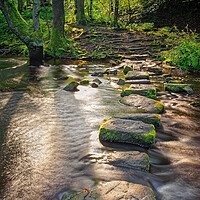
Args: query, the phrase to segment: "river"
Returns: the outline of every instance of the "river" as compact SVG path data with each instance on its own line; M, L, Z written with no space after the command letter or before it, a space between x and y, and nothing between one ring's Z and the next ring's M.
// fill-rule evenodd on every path
M185 94L162 93L162 82L157 78L153 78L152 82L161 88L159 99L165 104L165 111L161 116L163 128L158 130L155 145L149 150L136 147L132 145L118 144L108 144L104 146L98 141L98 130L102 120L106 117L116 116L120 113L129 113L129 108L119 103L121 89L113 81L116 77L104 78L98 78L103 82L97 89L89 86L79 86L77 92L69 92L62 90L67 82L54 79L65 74L79 81L84 78L95 79L89 75L94 71L101 70L109 63L83 63L89 67L78 67L78 62L63 61L55 64L60 66L41 67L38 75L39 79L38 83L30 87L30 92L17 91L0 93L0 139L1 151L0 178L1 200L21 199L28 200L43 200L61 197L62 192L72 189L78 191L85 189L90 189L100 180L124 180L149 186L153 189L157 200L195 200L200 199L200 121L200 109L193 107L188 103L197 99L199 94L189 96ZM150 173L116 168L108 165L98 165L98 161L105 155L115 150L120 151L130 151L137 150L147 152L150 157ZM196 83L199 77L194 76L184 77L183 78ZM198 93L199 82L194 88ZM174 75L180 78L182 75Z

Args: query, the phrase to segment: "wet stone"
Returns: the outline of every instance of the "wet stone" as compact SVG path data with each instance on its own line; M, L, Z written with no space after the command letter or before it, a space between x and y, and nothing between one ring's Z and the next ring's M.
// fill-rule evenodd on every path
M150 84L151 82L150 81L146 79L147 80L143 79L141 80L127 81L126 80L125 84Z
M176 93L187 92L188 94L192 94L194 93L192 88L194 87L190 84L177 84L169 83L164 85L165 89L165 90L170 91Z
M89 84L89 79L84 79L81 81L80 82L81 85L85 85Z
M137 121L124 119L114 118L107 118L105 119L104 119L100 127L99 132L99 138L101 142L107 141L109 142L113 142L128 143L138 145L144 147L150 147L154 142L156 133L153 125L143 123L142 121Z
M80 85L76 82L74 81L70 83L64 88L64 90L69 91L76 91L77 90L77 86Z
M148 124L152 124L157 128L161 126L162 126L161 123L160 117L159 114L147 114L142 113L138 114L123 114L119 115L119 118L124 119L139 121L141 121Z
M97 88L98 86L98 84L96 83L91 83L91 87L93 88Z
M126 75L129 71L133 71L133 69L131 67L127 66L125 66L123 70L124 74Z
M160 102L143 96L136 94L131 94L131 95L123 97L120 101L122 103L128 106L136 112L147 113L153 113L158 114L163 112L164 108L164 104Z
M126 80L132 80L145 79L149 79L149 74L147 72L135 71L129 71L127 75L125 77Z
M137 94L148 97L149 98L156 99L156 88L152 85L132 85L128 88L123 90L123 92L121 94L122 97L131 95L132 94Z
M100 85L102 83L101 80L100 80L97 78L92 81Z

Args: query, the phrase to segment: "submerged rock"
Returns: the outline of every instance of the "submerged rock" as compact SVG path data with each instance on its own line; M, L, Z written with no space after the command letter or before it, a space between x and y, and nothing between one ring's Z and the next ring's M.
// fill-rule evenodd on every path
M192 94L194 93L192 88L194 87L190 84L177 84L169 83L164 85L165 89L165 90L170 91L176 93L187 92L188 94Z
M139 112L154 113L159 114L157 113L162 113L164 109L164 104L160 102L143 96L136 94L131 94L131 95L123 97L120 101L122 103L126 105L131 107L136 113L137 111Z
M98 84L95 83L91 83L91 87L96 88L98 87Z
M55 79L58 80L66 80L70 77L67 75L65 75L63 76Z
M102 82L97 78L92 81L100 85Z
M141 113L139 114L124 114L120 116L119 117L119 118L124 119L139 121L141 121L148 124L153 124L156 128L161 126L161 122L159 114L147 114Z
M83 85L89 84L89 79L82 79L84 80L80 81L80 84Z
M155 200L155 197L151 188L138 184L131 183L124 181L113 181L100 185L98 185L98 193L100 194L101 200L118 200L122 199L133 200Z
M77 90L77 86L80 85L76 82L74 81L70 83L64 88L64 90L69 91L76 91Z
M104 76L104 73L102 72L95 72L91 74L91 76L95 76L102 77Z
M117 83L119 85L124 85L125 83L125 81L123 79L119 79Z
M149 74L147 72L135 71L129 71L127 75L125 77L126 80L130 80L145 79L149 79Z
M144 96L145 96L152 99L156 99L156 88L152 85L139 85L137 86L131 85L130 88L126 89L125 88L121 94L122 97L131 95L132 94L138 94Z
M106 163L115 166L125 168L140 170L145 171L149 171L149 156L145 153L144 153L137 151L130 151L126 152L115 152L111 153L103 159L107 160L106 161Z
M115 118L108 118L104 119L100 127L99 132L99 138L101 142L107 141L110 142L114 142L129 143L145 147L150 147L154 142L156 133L153 125L142 123L144 122Z

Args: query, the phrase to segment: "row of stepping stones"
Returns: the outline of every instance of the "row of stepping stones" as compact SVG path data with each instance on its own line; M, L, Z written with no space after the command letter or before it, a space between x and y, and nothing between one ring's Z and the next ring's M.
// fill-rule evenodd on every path
M166 90L174 92L187 92L188 94L192 94L192 86L180 83L169 79L170 78L168 74L163 74L161 69L155 68L155 65L148 67L147 71L136 71L142 69L138 67L139 61L128 61L114 68L108 69L102 72L94 72L92 76L102 77L105 75L117 75L118 71L123 71L124 75L124 79L118 79L117 85L130 86L122 90L120 102L125 105L130 107L130 114L122 114L117 118L105 118L102 123L99 130L99 138L101 142L117 142L138 145L145 148L149 148L154 144L156 135L156 129L162 126L159 114L163 112L164 106L162 103L156 100L157 89L152 85L150 85L150 76L162 76L167 79L165 87ZM155 199L152 189L146 186L145 186L124 181L113 181L109 182L101 182L93 191L84 190L77 194L77 192L69 191L64 194L62 200L69 199L126 199ZM108 163L118 167L134 169L136 170L149 171L149 158L147 154L138 151L120 152L116 151L104 157L101 161L103 163ZM85 79L76 84L76 88L80 84L89 84L89 79ZM70 82L64 89L70 86L74 82Z

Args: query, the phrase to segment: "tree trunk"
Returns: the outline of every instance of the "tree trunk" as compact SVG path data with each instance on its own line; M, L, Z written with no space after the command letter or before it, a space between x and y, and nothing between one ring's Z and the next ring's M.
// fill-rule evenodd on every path
M43 45L42 34L40 30L34 31L34 29L27 24L18 11L14 0L0 0L0 8L3 13L5 17L9 27L16 36L24 43L25 43L28 48L29 52L29 57L30 65L34 65L38 66L38 65L42 64L43 52Z
M48 47L49 50L50 48L50 53L54 55L53 56L59 57L62 51L60 52L61 49L65 49L65 45L64 30L65 19L64 6L64 0L54 0L52 1L53 15L53 25L51 37L50 43Z
M92 21L92 12L93 4L93 0L90 0L89 14L90 21L91 19Z
M86 25L86 19L84 9L84 0L76 0L77 2L77 11L76 16L77 24L82 25Z
M18 11L21 13L23 9L23 0L18 0Z
M40 0L33 0L33 21L34 31L36 31L40 29L39 12L40 14Z
M115 4L114 17L114 27L118 27L118 14L119 4L119 0L115 0Z

